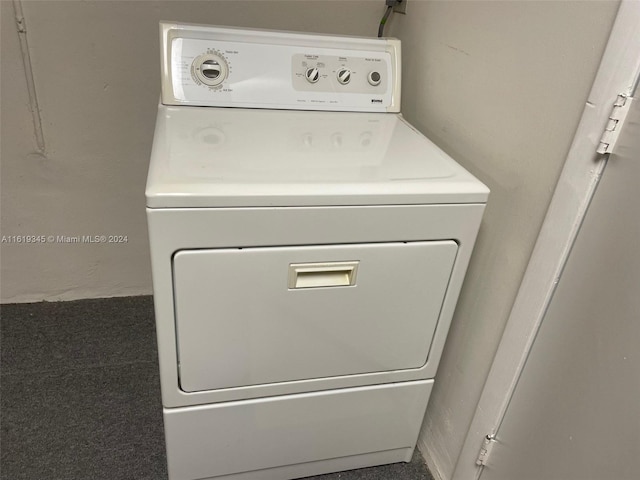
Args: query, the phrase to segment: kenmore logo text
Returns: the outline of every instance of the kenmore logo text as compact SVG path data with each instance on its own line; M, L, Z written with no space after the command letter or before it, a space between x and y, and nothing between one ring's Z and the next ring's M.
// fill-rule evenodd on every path
M384 101L381 99L371 99L371 103L381 103Z

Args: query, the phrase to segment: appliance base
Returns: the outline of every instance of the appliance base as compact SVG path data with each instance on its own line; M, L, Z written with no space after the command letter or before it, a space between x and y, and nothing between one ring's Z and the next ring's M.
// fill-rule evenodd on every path
M408 463L413 456L414 448L403 448L392 450L312 462L241 473L214 477L208 477L201 480L289 480L330 473L402 462Z
M402 461L410 462L434 380L423 380L280 396L179 408L164 409L164 416L169 478L174 480L231 479L288 479Z

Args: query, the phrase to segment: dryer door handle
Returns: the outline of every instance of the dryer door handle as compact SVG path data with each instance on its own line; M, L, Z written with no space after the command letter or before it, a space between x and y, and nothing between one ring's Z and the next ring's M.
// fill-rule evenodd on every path
M352 286L356 284L356 277L359 261L351 261L347 262L304 263L290 264L289 268L288 283L289 289L300 289L326 287L337 287Z

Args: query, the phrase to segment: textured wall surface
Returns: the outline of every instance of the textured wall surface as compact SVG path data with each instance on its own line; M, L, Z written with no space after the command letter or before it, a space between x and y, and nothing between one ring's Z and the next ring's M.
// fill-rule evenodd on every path
M164 20L340 34L375 35L384 6L380 1L211 1L22 1L46 147L42 155L37 152L12 2L0 1L2 21L1 37L2 169L2 235L127 235L127 244L2 244L1 301L14 302L144 294L152 292L146 228L144 189L160 86L158 21Z
M449 336L419 442L434 472L447 480L451 476L494 354L579 120L618 7L618 2L409 1L406 16L393 17L390 33L403 41L403 110L405 117L490 187L491 195Z

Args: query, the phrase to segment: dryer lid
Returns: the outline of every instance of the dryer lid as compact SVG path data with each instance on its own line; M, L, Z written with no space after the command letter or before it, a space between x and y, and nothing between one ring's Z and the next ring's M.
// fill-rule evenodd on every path
M199 107L175 107L160 105L157 120L146 191L147 207L155 208L300 206L485 203L489 192L487 188L398 115L385 113L327 112Z

